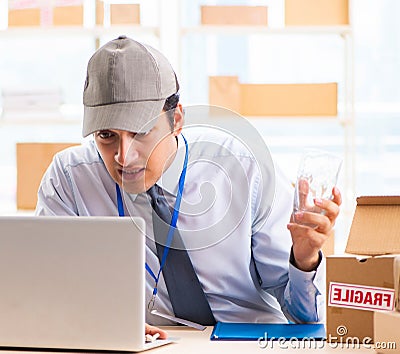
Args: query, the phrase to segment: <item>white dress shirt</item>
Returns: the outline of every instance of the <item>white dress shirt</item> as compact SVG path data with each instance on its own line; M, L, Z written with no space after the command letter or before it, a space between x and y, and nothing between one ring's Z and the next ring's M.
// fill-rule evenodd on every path
M298 269L289 262L292 240L286 226L289 221L293 202L293 190L291 184L269 158L260 161L241 143L226 133L193 128L182 131L189 144L189 160L183 196L177 225L216 320L231 322L285 322L289 320L297 322L316 322L324 319L325 263L323 259L316 271L304 272ZM57 154L42 180L38 195L36 215L118 216L116 189L115 183L109 175L93 140L84 145L70 148ZM148 238L146 244L146 261L153 271L158 273L159 263L153 237L151 207L146 193L135 195L123 193L125 215L140 216L145 220ZM182 170L185 151L183 139L178 136L178 153L173 162L157 183L165 192L167 200L174 206L178 187L178 180ZM161 275L155 307L158 311L173 315L173 310ZM146 322L160 326L170 322L147 312ZM146 300L150 301L154 283L153 279L146 271Z

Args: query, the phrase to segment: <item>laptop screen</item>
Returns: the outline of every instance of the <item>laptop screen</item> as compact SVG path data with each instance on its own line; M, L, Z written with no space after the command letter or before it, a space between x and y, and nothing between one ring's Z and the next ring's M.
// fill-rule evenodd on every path
M0 217L0 276L2 289L0 293L0 346L11 347L24 347L135 351L143 349L144 341L145 311L144 299L145 245L144 222L141 218L99 217L51 217L18 216L14 217Z

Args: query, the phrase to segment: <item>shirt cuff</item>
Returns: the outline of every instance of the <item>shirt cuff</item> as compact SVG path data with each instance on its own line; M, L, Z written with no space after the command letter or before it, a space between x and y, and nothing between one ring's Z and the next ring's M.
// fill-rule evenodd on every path
M319 261L317 266L315 270L309 271L303 271L296 267L294 260L293 250L291 250L290 256L289 273L289 277L293 285L296 287L300 286L300 284L308 284L307 288L307 292L311 293L317 289L318 294L323 294L325 291L325 260L321 251L319 251Z
M289 260L290 264L301 271L297 266L296 263L293 251L293 247L292 247L290 252L290 256ZM319 250L319 257L318 262L315 268L311 271L310 272L316 271L320 265L323 258L322 252L323 251Z

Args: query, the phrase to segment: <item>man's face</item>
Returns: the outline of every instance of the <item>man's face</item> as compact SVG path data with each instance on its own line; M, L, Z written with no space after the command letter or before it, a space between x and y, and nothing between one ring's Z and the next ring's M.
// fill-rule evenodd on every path
M121 186L127 193L137 194L146 191L157 182L165 170L169 167L173 160L177 149L177 144L176 137L181 131L183 123L183 118L181 110L180 105L175 112L174 132L171 131L171 127L166 114L162 114L153 128L148 132L143 134L120 130L102 130L94 133L95 143L109 173L115 182Z

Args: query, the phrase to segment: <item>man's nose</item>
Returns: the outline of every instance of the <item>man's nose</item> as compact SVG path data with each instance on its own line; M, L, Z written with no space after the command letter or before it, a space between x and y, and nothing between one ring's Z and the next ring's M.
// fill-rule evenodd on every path
M139 155L137 149L137 145L133 136L121 136L119 142L118 151L116 152L115 159L121 166L125 166L130 164L131 162L136 160L137 159Z

